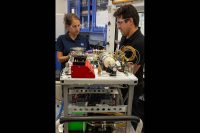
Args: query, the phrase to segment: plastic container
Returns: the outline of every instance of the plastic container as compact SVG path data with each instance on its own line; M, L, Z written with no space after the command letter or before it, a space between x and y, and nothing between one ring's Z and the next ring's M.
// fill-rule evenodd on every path
M81 131L85 132L86 128L86 122L69 122L68 125L68 130L71 131ZM70 115L74 115L71 117L76 116L82 116L85 114L82 112L74 112Z

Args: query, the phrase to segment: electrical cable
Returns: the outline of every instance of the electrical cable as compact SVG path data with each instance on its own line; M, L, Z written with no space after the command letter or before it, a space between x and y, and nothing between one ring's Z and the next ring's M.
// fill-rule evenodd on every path
M121 89L117 88L119 94L120 100L120 104L123 105L124 104L123 99L122 92L121 94Z
M58 120L61 116L62 112L64 108L64 100L62 100L61 106L58 116L57 114L56 120Z
M136 49L135 49L137 53L138 51L138 60L136 61L137 63L135 64L139 64L140 60L140 54L138 50ZM137 56L136 57L137 59Z
M59 102L63 100L57 98L55 99L59 101Z
M133 61L137 55L136 54L136 49L131 46L127 45L129 46L123 46L121 49L122 52L124 53L130 51L132 52L132 54L128 59L125 55L124 58L127 62L128 61Z

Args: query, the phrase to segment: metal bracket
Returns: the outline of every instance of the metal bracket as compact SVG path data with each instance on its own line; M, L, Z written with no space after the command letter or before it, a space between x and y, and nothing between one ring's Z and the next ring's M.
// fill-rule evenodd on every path
M117 89L71 89L70 87L69 92L69 94L87 94L85 93L90 94L95 94L93 93L98 94L104 93L111 94L119 94Z
M68 107L70 113L71 112L127 112L127 105L111 106L77 106L71 105Z

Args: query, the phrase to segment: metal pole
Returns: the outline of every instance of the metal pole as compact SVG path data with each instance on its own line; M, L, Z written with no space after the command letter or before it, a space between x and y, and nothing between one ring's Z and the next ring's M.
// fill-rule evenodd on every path
M127 115L130 116L131 116L132 112L132 105L134 93L134 86L132 85L130 85L128 89L128 102ZM127 121L126 133L130 133L130 127L129 129L131 122L129 121Z
M127 120L136 122L137 123L139 122L140 118L136 116L94 116L80 117L74 116L76 117L61 117L60 120L61 125L63 123L71 122L84 121L127 121Z
M68 117L68 89L69 89L67 85L62 86L64 87L64 117ZM64 133L68 133L68 123L65 123L64 126Z

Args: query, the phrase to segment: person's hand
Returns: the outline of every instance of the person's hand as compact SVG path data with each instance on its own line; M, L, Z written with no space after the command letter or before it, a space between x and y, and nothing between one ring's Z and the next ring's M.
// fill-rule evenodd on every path
M88 56L89 54L90 53L85 53L85 56Z
M70 55L74 57L75 56L77 56L77 53L75 51L71 51L70 54Z

